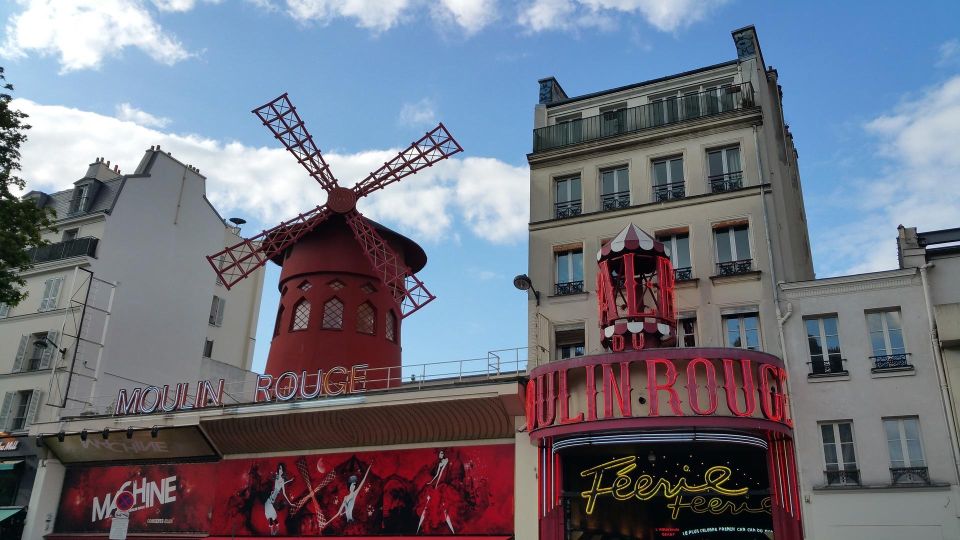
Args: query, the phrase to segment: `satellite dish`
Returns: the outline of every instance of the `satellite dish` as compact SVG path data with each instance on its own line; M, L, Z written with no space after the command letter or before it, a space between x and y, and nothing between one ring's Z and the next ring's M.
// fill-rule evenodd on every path
M238 226L239 226L244 224L248 222L244 219L236 217L231 217L228 221Z

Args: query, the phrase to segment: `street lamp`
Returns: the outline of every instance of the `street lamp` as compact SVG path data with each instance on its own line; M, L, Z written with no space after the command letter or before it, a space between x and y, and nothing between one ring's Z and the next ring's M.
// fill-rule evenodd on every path
M540 294L533 286L531 279L525 274L519 274L513 280L513 284L518 290L525 291L532 291L535 297L536 305L540 306Z

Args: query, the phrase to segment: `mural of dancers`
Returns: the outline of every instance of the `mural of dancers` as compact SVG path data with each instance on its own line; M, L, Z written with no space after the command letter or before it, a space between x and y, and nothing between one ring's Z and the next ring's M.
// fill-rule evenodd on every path
M458 489L452 484L452 473L449 469L451 465L445 451L441 449L438 453L437 463L434 467L435 472L421 492L420 501L421 510L416 533L420 534L422 529L428 532L438 532L437 529L447 528L451 534L456 534L450 512L456 513L464 502L464 498Z
M274 482L272 490L264 505L264 511L269 527L271 536L276 536L279 531L279 524L277 511L275 506L278 496L282 493L284 498L289 506L293 506L286 493L286 485L292 482L294 479L286 479L285 474L285 468L283 463L278 463L277 471L274 477Z

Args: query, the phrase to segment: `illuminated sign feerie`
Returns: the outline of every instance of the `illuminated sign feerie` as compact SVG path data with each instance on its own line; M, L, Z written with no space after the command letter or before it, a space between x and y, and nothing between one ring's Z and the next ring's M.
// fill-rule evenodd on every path
M284 372L275 378L270 375L258 375L253 403L302 399L313 399L317 397L361 393L366 390L368 364L356 364L349 368L338 366L325 370L318 370L315 375L306 371L296 372L292 371ZM138 387L131 390L121 389L117 395L115 415L136 414L146 414L223 406L225 379L219 379L216 383L206 380L198 381L192 396L190 383L180 383L171 389L171 385Z
M746 487L733 487L728 485L733 473L729 467L718 465L708 468L704 474L702 482L692 483L685 477L680 477L675 483L663 477L655 477L649 474L639 474L634 481L629 474L637 468L637 456L628 456L611 460L580 472L580 476L590 480L591 486L580 494L586 502L585 512L591 515L599 498L608 496L617 501L628 501L632 499L647 501L659 496L669 501L666 506L672 511L671 517L676 521L681 510L687 509L695 513L719 515L723 514L736 515L743 513L771 513L772 502L770 497L763 498L758 506L750 506L749 501L734 501L726 498L746 496L750 489ZM682 471L689 473L691 468L684 466ZM685 500L684 495L695 495Z

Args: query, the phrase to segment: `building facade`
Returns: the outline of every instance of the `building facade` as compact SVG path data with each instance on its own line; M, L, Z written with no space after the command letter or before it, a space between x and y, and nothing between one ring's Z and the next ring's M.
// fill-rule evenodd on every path
M205 197L205 178L194 167L181 163L157 147L148 150L133 174L124 174L101 158L96 160L70 190L50 194L34 191L24 196L53 211L53 228L42 235L51 244L32 250L34 265L23 273L28 297L16 307L0 306L0 428L8 437L0 456L19 455L13 473L3 473L0 506L26 507L38 461L32 439L24 437L33 423L109 411L120 388L222 375L237 382L249 378L263 277L261 273L242 287L228 291L211 278L203 256L237 240L237 228L223 220Z

